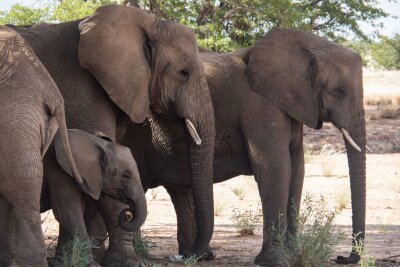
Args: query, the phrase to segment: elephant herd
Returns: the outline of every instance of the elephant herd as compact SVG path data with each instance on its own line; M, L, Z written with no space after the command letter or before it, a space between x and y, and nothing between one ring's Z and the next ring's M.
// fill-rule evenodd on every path
M261 198L263 215L263 243L254 263L273 267L282 263L270 250L274 243L270 229L279 222L287 233L295 233L295 219L301 198L304 176L303 125L319 129L323 122L330 122L342 132L347 151L352 198L353 234L364 240L366 192L365 152L366 148L361 57L350 50L310 33L285 29L271 30L253 46L230 53L217 53L199 49L193 31L178 23L160 19L140 9L124 6L104 6L85 19L57 24L42 24L19 27L8 25L0 28L0 266L47 266L46 255L39 213L51 209L60 224L56 256L60 255L63 247L77 235L80 239L94 243L96 248L89 250L90 266L136 266L138 260L132 245L133 234L145 221L147 214L145 192L150 188L164 186L171 197L177 216L179 253L186 256L195 255L211 261L215 256L210 246L214 225L213 184L242 174L255 176ZM354 250L349 257L337 256L338 263L355 263L361 258ZM106 248L103 241L108 237L110 245ZM93 255L103 254L102 259Z

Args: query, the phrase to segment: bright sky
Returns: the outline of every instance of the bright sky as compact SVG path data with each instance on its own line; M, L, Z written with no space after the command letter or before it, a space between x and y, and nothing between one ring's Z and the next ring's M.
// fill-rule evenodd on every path
M392 18L388 18L381 20L384 26L380 31L380 33L391 37L395 33L400 33L400 4L400 0L398 0L398 3L389 2L389 0L381 0L380 3L380 7L384 9L387 12L392 15L399 16L397 19ZM10 8L10 6L16 3L21 3L26 5L30 5L39 6L41 2L45 2L42 0L0 0L0 10L5 10ZM367 33L371 33L373 29L369 26L364 24L365 30Z

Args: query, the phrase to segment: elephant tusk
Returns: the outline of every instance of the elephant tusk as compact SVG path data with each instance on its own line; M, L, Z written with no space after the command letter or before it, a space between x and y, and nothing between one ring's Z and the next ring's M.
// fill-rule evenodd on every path
M360 148L351 137L347 130L343 128L339 129L342 131L343 135L346 139L353 147L354 148L358 151L361 152L361 149Z
M367 145L366 144L366 149L371 153L373 153L373 150Z
M194 125L190 120L186 118L185 121L187 127L190 134L194 141L197 145L201 145L202 142L200 137Z
M129 211L125 211L126 220L127 222L131 222L134 218L133 213Z

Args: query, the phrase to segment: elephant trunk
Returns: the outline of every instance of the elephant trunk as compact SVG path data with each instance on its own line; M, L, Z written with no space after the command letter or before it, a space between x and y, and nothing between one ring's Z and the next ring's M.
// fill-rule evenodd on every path
M132 232L138 230L142 225L145 221L147 216L147 204L144 192L140 184L135 187L135 193L128 197L128 201L129 208L123 210L118 217L118 223L121 228L126 231Z
M356 239L353 239L353 246L357 241L359 245L365 239L366 197L366 138L364 114L364 111L362 105L348 130L349 134L360 149L361 152L357 150L345 136L344 137L347 153L350 178L351 191L352 209L353 216L352 217L353 235ZM353 250L349 258L338 257L338 261L342 263L355 263L360 259L360 255L357 255L356 251Z
M215 127L214 112L208 87L206 80L202 77L201 82L201 88L203 89L198 97L198 106L195 110L200 110L196 117L189 117L188 119L193 122L193 125L197 132L199 139L196 138L196 133L190 132L191 125L186 124L193 140L190 146L191 171L193 195L195 207L197 228L196 236L188 254L193 255L202 256L207 252L213 232L214 223L213 188L213 163L215 139ZM200 142L195 141L200 139Z

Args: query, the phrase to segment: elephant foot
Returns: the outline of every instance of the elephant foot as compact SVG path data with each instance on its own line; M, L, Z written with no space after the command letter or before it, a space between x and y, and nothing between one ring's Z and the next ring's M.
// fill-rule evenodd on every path
M254 264L255 263L256 265L263 266L273 267L277 266L281 267L285 266L281 259L278 257L267 252L263 250L256 256Z
M99 259L97 260L103 259L103 258L105 255L107 250L104 244L100 244L102 245L94 245L92 248L92 254L94 259Z
M341 256L337 256L336 263L339 264L357 264L360 259L360 255L356 254L352 252L349 257Z
M192 255L196 255L196 258L197 256L199 261L200 260L208 261L212 260L216 258L216 255L210 246L203 252L201 254L200 252L196 252L190 249L187 249L186 252L180 253L185 256L184 257L184 258L188 258L194 256ZM199 254L201 256L198 256Z
M135 267L140 266L141 261L137 255L134 251L132 246L132 251L126 249L122 247L109 247L106 253L101 262L102 265L109 267Z

